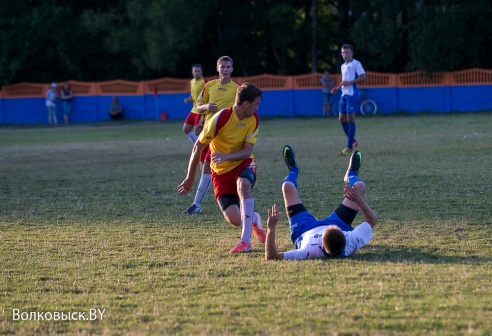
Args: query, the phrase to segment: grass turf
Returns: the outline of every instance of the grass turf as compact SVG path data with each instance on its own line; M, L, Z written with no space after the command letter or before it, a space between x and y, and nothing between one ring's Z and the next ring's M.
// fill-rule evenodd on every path
M253 241L253 253L233 256L227 252L237 243L241 231L226 224L210 193L206 198L201 215L185 216L180 214L193 200L194 192L178 197L175 187L184 179L191 145L181 131L181 124L124 123L45 128L16 127L0 129L0 253L2 264L0 279L0 334L72 334L143 335L147 334L384 335L488 335L492 333L492 263L490 181L492 158L492 119L490 113L423 116L358 117L357 139L364 159L360 175L368 185L366 199L379 215L374 240L352 257L340 260L316 260L296 262L264 262L264 245ZM254 190L256 208L266 220L266 211L273 202L284 208L279 185L287 172L280 153L285 143L294 146L301 170L298 190L307 208L318 218L325 218L340 202L347 159L337 156L345 141L339 124L333 117L324 119L283 119L262 121L255 152L258 162L258 180ZM103 319L67 321L14 319L14 308L20 313L43 312L83 313L89 319L91 309L104 310ZM292 249L284 214L276 232L279 251Z

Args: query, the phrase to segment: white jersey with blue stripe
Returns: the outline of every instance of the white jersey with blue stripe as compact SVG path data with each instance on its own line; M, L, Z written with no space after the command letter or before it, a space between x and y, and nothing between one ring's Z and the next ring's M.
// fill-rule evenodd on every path
M342 81L352 81L359 77L360 75L365 74L364 70L361 63L355 59L352 59L350 62L341 64ZM356 93L357 89L357 85L355 84L341 87L342 95L348 95L352 96Z
M296 249L284 252L284 260L301 260L319 258L330 257L322 248L322 237L323 233L328 226L320 226L306 232L302 235L302 239L298 239ZM346 257L354 253L368 243L373 237L372 227L367 222L363 222L352 231L343 231L346 239L346 246L340 257Z

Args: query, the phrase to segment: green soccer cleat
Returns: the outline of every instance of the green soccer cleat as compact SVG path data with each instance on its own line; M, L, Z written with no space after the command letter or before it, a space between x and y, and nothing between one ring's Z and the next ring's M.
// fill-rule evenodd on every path
M344 177L344 182L349 185L349 175L353 175L357 176L362 162L362 156L360 151L356 150L351 156L349 162L348 168Z
M286 145L285 147L284 145L283 154L284 160L289 170L292 168L298 168L298 165L296 159L295 154L292 147L288 145Z

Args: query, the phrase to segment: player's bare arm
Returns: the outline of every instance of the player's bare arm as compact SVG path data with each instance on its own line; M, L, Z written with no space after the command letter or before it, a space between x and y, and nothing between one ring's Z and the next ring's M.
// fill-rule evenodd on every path
M370 227L375 227L377 218L375 213L373 210L365 201L354 186L344 186L344 196L351 201L356 202L359 207L363 215L365 222L369 223Z
M224 161L229 161L244 160L250 157L253 152L254 146L253 144L245 142L243 147L241 150L231 153L223 153L217 152L211 153L211 161L214 163L220 163Z
M197 107L197 111L200 113L205 113L207 112L214 113L218 112L218 108L216 104L214 103L209 103L205 104L199 104Z
M178 194L183 194L187 192L192 189L194 183L196 172L198 165L202 149L207 145L199 142L201 141L196 141L193 148L190 158L188 169L187 176L183 182L179 186L178 184L177 190Z
M279 220L281 213L278 209L278 205L274 204L271 209L268 209L268 213L267 226L268 227L265 245L265 260L284 260L284 254L278 252L276 245L276 226Z

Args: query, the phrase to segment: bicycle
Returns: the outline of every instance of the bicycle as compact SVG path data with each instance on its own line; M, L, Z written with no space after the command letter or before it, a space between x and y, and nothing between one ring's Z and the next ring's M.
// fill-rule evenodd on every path
M367 98L365 89L359 89L360 93L359 94L359 101L360 103L359 110L362 115L373 115L377 113L378 107L375 101ZM332 112L334 116L338 116L339 114L339 104L340 100L337 100L331 107L330 112Z

